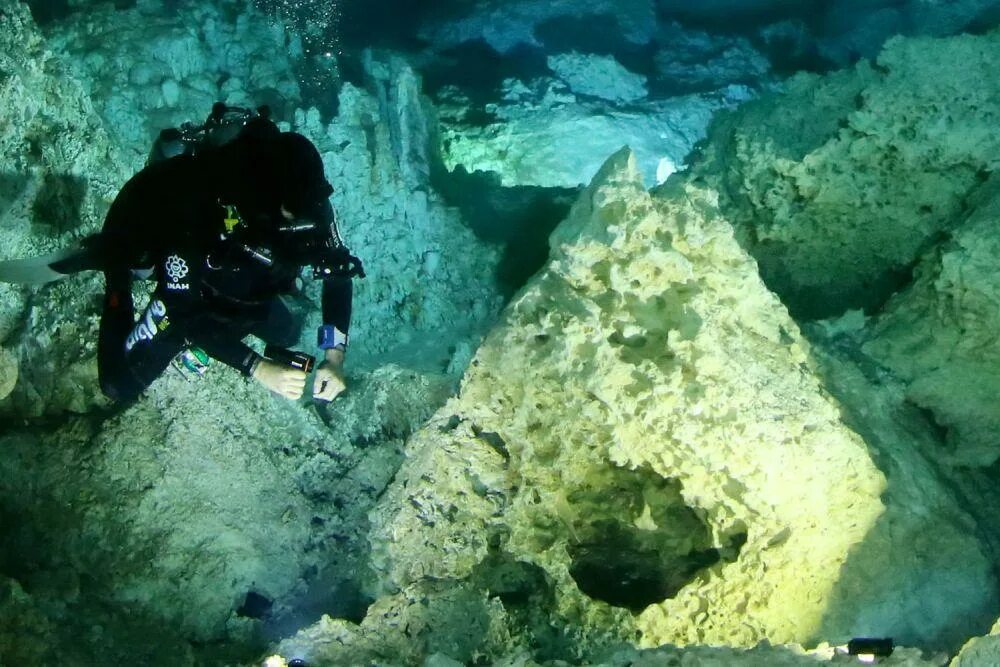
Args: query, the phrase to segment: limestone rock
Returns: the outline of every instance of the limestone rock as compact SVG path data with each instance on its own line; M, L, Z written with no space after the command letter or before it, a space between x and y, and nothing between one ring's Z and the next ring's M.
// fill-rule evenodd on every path
M574 94L593 96L612 102L635 102L648 96L646 77L629 71L612 57L572 52L548 57L548 65L569 87Z
M54 625L39 608L37 602L23 588L18 582L0 575L0 650L7 664L42 664L53 662L51 640Z
M487 171L499 174L503 186L577 187L589 183L608 155L626 145L633 147L645 178L651 183L660 182L672 173L683 168L692 146L703 137L713 114L718 110L745 100L748 93L743 89L732 89L716 95L688 96L633 104L620 109L606 104L578 100L559 82L540 80L526 84L511 79L508 83L504 102L486 108L495 119L484 127L466 121L468 109L461 105L442 109L442 151L445 164L451 171L461 164L468 172Z
M442 402L451 389L450 379L392 367L350 381L351 390L328 407L332 428L323 425L316 413L274 396L230 370L213 366L204 380L190 381L171 370L153 384L143 401L107 420L69 417L58 430L6 428L0 442L0 497L8 522L3 563L34 596L31 607L47 658L58 664L96 664L99 655L115 657L115 663L136 659L138 636L151 665L196 664L193 644L224 641L252 647L262 611L242 610L250 592L271 604L266 618L288 628L309 620L309 605L321 603L325 611L354 618L365 607L362 576L366 554L366 514L389 483L402 460L401 444L422 417ZM11 625L6 616L17 611L0 598L0 642ZM199 662L221 662L206 656L203 646Z
M997 491L988 471L951 466L947 451L941 451L940 430L926 412L907 399L907 384L888 373L859 349L867 330L856 326L828 326L822 334L810 325L809 334L816 366L827 390L840 402L844 422L863 437L889 481L882 497L887 509L863 541L855 547L850 563L842 569L836 595L827 603L832 636L892 636L900 643L957 651L967 638L984 632L1000 607L993 569L1000 531ZM905 600L919 600L920 614L907 613Z
M543 571L551 599L550 612L585 644L598 635L628 637L640 631L643 644L707 642L750 646L765 637L777 642L801 640L822 632L824 603L834 589L840 567L883 510L878 497L885 483L858 437L840 423L837 411L808 369L806 350L794 324L774 297L765 290L706 193L693 188L654 200L644 191L634 158L623 152L611 160L552 237L553 263L517 297L474 361L459 395L407 444L409 460L373 516L373 561L387 592L431 580L470 580L494 558L509 558L522 572Z
M251 107L267 104L279 115L290 113L300 100L300 90L295 75L293 54L302 51L296 37L243 2L189 3L168 7L158 3L141 2L128 9L118 9L110 4L98 5L57 24L50 37L51 48L62 52L74 61L73 73L88 89L118 143L124 147L131 158L128 166L137 172L148 154L153 137L162 129L190 121L202 122L216 101ZM225 83L236 79L239 85Z
M24 3L8 0L0 2L0 99L4 100L4 122L0 124L0 152L5 156L3 172L0 176L0 228L4 232L0 260L44 254L69 245L98 225L116 184L123 176L121 153L111 145L86 90L69 76L67 63L48 50ZM0 341L4 341L22 321L30 288L0 283Z
M972 522L913 443L904 420L844 413L817 378L823 370L780 303L761 283L752 261L739 248L711 192L678 180L651 195L644 191L634 156L624 151L610 160L551 238L553 262L516 297L468 370L459 394L406 443L407 460L372 514L372 561L382 595L359 626L328 619L281 644L283 655L313 654L334 664L372 659L411 665L437 653L462 662L483 654L497 664L533 664L540 652L604 659L622 645L709 644L750 647L765 638L774 643L811 642L826 635L840 642L887 628L902 637L940 646L962 639L995 605L991 569ZM689 664L747 664L754 652L694 647L641 654L650 665L675 654ZM850 407L879 406L886 399L846 365L832 383ZM795 650L778 649L759 664L798 664ZM895 657L902 664L944 664L905 650Z
M947 446L940 456L953 465L990 466L1000 457L1000 406L996 403L1000 390L1000 351L997 347L996 333L1000 328L1000 271L995 260L1000 251L996 230L1000 219L1000 176L995 175L967 203L969 217L952 231L950 239L926 255L918 266L914 285L894 299L873 326L864 350L907 382L907 398L914 404L931 412L936 423L947 432Z
M683 93L715 90L731 84L742 84L755 85L764 82L771 67L767 58L753 48L746 38L722 37L699 31L688 30L675 23L663 27L658 38L660 48L655 57L655 64L660 85L672 91Z
M456 351L472 339L475 345L500 308L500 296L494 273L500 258L498 250L479 242L455 209L449 208L431 186L430 172L437 155L437 125L433 109L422 95L420 79L402 58L368 55L366 89L346 83L341 91L338 118L323 124L316 109L297 111L293 127L316 141L324 160L328 177L335 188L333 199L348 246L364 260L369 277L355 282L355 308L352 326L352 363L383 363L394 360L436 372L447 368ZM320 315L318 286L315 282L309 287L316 304L306 330L313 331Z
M8 350L0 347L0 401L6 398L13 390L18 378L18 365L17 358Z
M425 618L410 616L404 612L420 614L421 604L411 604L408 608L392 610L401 622L388 624L380 628L363 623L360 627L327 617L278 645L278 652L265 661L263 667L287 667L290 660L306 654L319 664L340 665L367 664L374 661L387 667L408 664L419 664L425 667L468 663L444 651L428 655L410 654L394 659L386 656L399 656L398 651L414 644L405 634L406 627L425 629L431 627L422 622ZM608 650L583 658L585 664L598 667L808 667L820 664L854 664L857 660L825 644L808 651L797 645L774 645L764 642L750 649L718 646L664 646L653 649L624 648ZM879 664L898 667L942 667L948 663L944 656L924 656L920 650L898 647L890 657L879 659ZM517 647L502 657L491 660L490 664L499 667L565 667L566 660L535 658L528 647ZM418 641L433 640L433 633L426 632L418 636ZM967 662L961 667L971 667Z
M798 76L790 80L784 93L749 104L719 123L711 133L700 172L726 196L722 208L737 226L740 240L758 260L765 282L781 296L795 314L807 318L837 315L850 308L878 308L906 279L908 269L928 243L957 220L965 198L997 164L999 151L993 120L1000 103L990 87L981 85L982 77L1000 77L1000 34L979 37L963 36L944 40L902 39L891 41L873 68L864 62L853 71L825 77Z
M831 7L826 13L823 32L817 40L818 51L826 58L843 65L850 64L857 56L874 57L886 41L894 35L943 37L964 32L976 32L979 27L996 22L996 4L990 0L913 0L887 5L876 0L853 0Z
M959 654L950 662L949 667L985 667L989 665L1000 663L1000 621L993 626L988 636L973 638L964 646Z

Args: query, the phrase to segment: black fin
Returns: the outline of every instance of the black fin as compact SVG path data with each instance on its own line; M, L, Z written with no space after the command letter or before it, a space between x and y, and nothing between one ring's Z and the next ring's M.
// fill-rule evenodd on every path
M43 284L59 280L67 275L82 271L100 268L100 263L93 249L77 247L38 257L4 261L0 261L0 282L30 284Z

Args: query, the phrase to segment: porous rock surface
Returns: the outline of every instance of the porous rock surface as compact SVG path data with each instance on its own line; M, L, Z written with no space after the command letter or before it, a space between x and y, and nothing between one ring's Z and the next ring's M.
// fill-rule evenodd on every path
M807 327L818 372L827 390L839 401L844 422L862 436L871 449L888 481L882 497L887 509L854 553L850 564L841 570L837 593L828 603L828 614L834 618L853 608L852 633L891 637L902 643L941 646L954 653L968 637L987 631L1000 607L994 565L1000 552L1000 500L990 471L956 465L942 442L940 430L930 415L907 398L907 383L864 353L861 346L866 339L865 318L856 312L842 319ZM906 566L895 565L892 551L905 551ZM920 613L900 609L907 601L918 601Z
M0 348L0 400L2 400L10 394L16 384L18 376L18 364L16 356L11 352L4 348Z
M1000 406L996 405L1000 389L1000 350L997 345L997 332L1000 328L1000 268L996 265L1000 244L996 231L1000 218L1000 177L995 175L967 201L968 217L953 229L949 239L926 254L918 265L914 285L891 301L869 330L864 350L907 383L907 400L929 411L937 425L947 431L940 457L952 465L987 467L1000 458Z
M485 106L489 121L484 124L471 119L469 104L461 99L441 99L441 152L446 167L452 171L460 166L469 171L486 171L496 173L504 186L579 187L589 183L608 155L626 145L634 146L642 173L650 184L661 182L672 173L684 167L692 146L704 136L712 116L717 110L746 100L752 94L745 88L737 86L714 94L690 95L660 100L641 101L622 107L614 103L577 98L560 80L539 79L526 83L513 79L505 82L504 100Z
M1000 664L1000 621L993 627L988 635L971 639L962 649L960 653L950 662L949 667L985 667L989 665Z
M346 83L341 90L338 116L326 124L315 109L295 113L292 128L312 138L323 156L327 175L336 189L333 197L347 245L364 260L368 277L355 282L355 308L352 326L354 363L368 364L394 359L423 368L460 374L486 326L493 321L502 304L496 284L496 268L500 260L499 249L483 244L463 222L457 209L448 207L430 183L432 162L437 159L437 116L421 92L421 80L401 57L367 54L365 89ZM318 305L318 285L313 285L311 293ZM311 324L318 324L318 306Z
M417 77L399 64L372 64L367 88L344 87L341 118L323 122L314 110L292 113L293 127L313 137L326 158L351 248L368 260L369 278L357 284L349 392L328 407L285 402L217 364L204 381L190 382L171 367L134 407L110 406L99 392L94 358L103 282L99 273L84 273L32 292L31 307L3 305L5 347L18 352L17 386L0 404L0 502L4 509L4 548L0 557L0 663L79 665L138 662L152 665L217 664L242 658L260 648L261 633L302 626L324 611L355 618L365 609L366 514L402 461L402 440L445 400L470 357L481 328L500 308L491 272L498 254L476 242L455 211L441 204L427 182L432 115L423 107ZM115 190L142 161L150 141L141 128L201 117L213 92L184 87L175 107L164 102L161 115L145 116L147 98L117 94L128 45L146 34L135 24L122 31L123 45L108 38L111 23L150 16L164 40L153 52L138 44L140 61L157 67L154 78L132 89L158 95L160 70L191 66L177 81L213 80L212 70L196 71L220 53L205 51L209 26L228 38L241 35L265 51L269 42L227 9L201 8L191 32L183 6L173 20L144 6L119 14L107 8L78 18L78 34L61 36L62 56L49 54L21 4L0 15L12 48L0 54L14 75L0 80L12 103L11 123L0 125L3 144L34 179L46 169L81 163L104 195L71 238L96 230ZM66 244L46 228L29 237L44 221L19 198L5 250L22 257ZM318 318L318 286L309 280L311 292L291 298L293 308ZM130 152L120 152L102 128L117 121ZM74 49L93 50L89 63L72 68L61 65ZM105 105L89 106L86 90L111 96ZM302 348L314 351L314 328L305 327ZM256 55L240 61L235 54L232 67L254 67ZM144 303L148 286L136 285L138 303ZM408 368L390 363L392 357L412 362ZM61 99L66 108L46 104L49 97Z
M63 53L89 96L94 99L117 143L128 150L132 171L140 169L159 130L189 121L202 122L216 101L254 108L267 103L279 117L290 113L300 102L300 88L293 69L303 56L301 39L278 22L270 20L254 10L252 4L228 1L220 3L183 2L174 4L144 1L124 10L107 3L78 13L56 25L49 36L50 47Z
M5 156L0 172L0 230L3 234L0 260L47 253L69 244L96 226L123 173L121 152L112 144L86 90L68 75L69 69L45 44L25 4L12 0L0 1L0 98L5 106L0 124L0 153ZM30 290L18 285L0 284L0 342L6 339L22 321Z
M831 636L844 640L887 623L925 643L952 643L982 618L988 599L945 601L939 615L925 618L918 606L927 590L953 581L927 572L962 570L970 592L991 587L990 568L975 537L953 528L914 560L905 555L924 514L920 501L941 504L941 521L961 515L932 474L923 482L929 489L886 500L886 482L865 442L842 422L838 406L822 388L804 340L780 303L761 283L752 260L739 248L710 191L676 181L652 197L644 190L634 157L626 150L611 159L552 236L553 260L515 299L474 360L458 395L407 442L407 461L372 515L373 562L383 593L360 626L329 620L281 644L282 656L309 654L324 665L361 661L374 654L409 665L438 652L461 662L479 654L498 657L529 649L538 661L552 655L585 657L616 646L707 643L749 647L760 641L805 642ZM865 593L865 584L892 571L910 585ZM902 454L892 475L916 475L920 461Z
M451 390L445 376L424 376L402 368L386 367L352 383L352 393L319 414L269 394L225 368L211 369L211 381L191 382L172 371L154 383L144 401L103 423L76 417L54 431L10 430L2 438L0 497L10 523L1 567L27 592L0 603L0 616L19 603L44 620L32 629L39 637L38 655L58 664L93 664L96 659L157 665L192 664L192 644L205 644L228 642L235 652L254 647L262 614L276 624L302 624L314 605L351 617L361 608L365 513L392 477L401 460L401 442ZM269 610L243 611L250 592L269 601ZM335 425L327 429L320 417Z
M891 41L874 64L860 63L855 69L824 77L801 75L791 78L783 93L751 102L715 124L699 172L723 194L723 208L736 227L741 242L757 259L766 284L780 295L796 316L811 318L836 316L851 308L876 309L907 280L912 263L960 218L966 199L997 165L998 141L995 126L1000 103L994 87L981 84L1000 75L1000 34L963 36L936 41L924 38Z

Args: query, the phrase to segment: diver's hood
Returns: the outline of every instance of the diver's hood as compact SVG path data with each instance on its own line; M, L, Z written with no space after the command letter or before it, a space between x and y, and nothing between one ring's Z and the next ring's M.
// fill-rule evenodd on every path
M319 152L309 139L300 134L289 132L279 132L272 122L261 120L251 120L235 140L206 155L207 176L219 184L219 198L223 203L234 204L250 226L279 224L282 220L281 211L282 205L297 218L305 218L320 222L333 213L328 201L333 189L325 177L323 163Z

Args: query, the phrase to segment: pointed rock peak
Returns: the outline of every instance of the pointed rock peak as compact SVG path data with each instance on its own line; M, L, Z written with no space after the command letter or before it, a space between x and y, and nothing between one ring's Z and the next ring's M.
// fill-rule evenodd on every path
M568 217L550 235L550 247L553 251L553 257L557 256L560 246L576 242L584 235L591 236L600 242L607 242L607 226L622 217L621 212L607 211L608 215L602 215L600 211L616 205L620 208L624 199L629 199L634 196L648 199L642 175L638 167L635 154L628 145L623 147L606 160L606 161L572 207ZM622 197L622 191L628 192L628 196Z
M629 146L625 145L615 153L608 158L592 180L591 184L588 189L592 191L609 184L617 185L626 183L638 186L645 189L642 175L638 167L635 154Z

